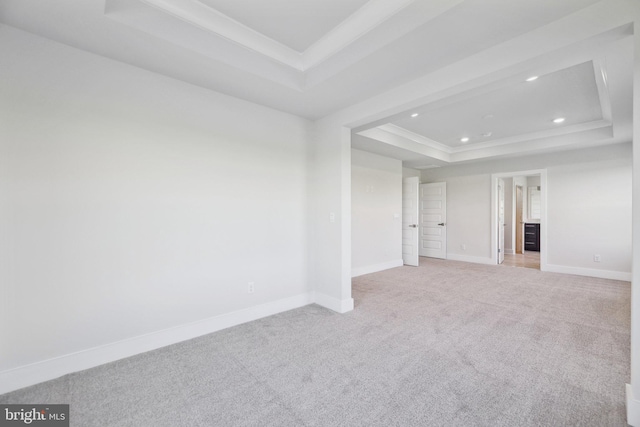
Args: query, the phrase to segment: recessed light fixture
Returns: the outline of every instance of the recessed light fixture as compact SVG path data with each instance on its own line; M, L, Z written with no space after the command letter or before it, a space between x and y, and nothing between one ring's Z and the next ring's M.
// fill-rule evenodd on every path
M565 118L561 117L557 118L552 121L557 124L561 123L565 121Z
M481 136L484 137L488 137L492 136L492 132L490 131L488 132L482 133Z
M412 116L410 117L414 118L418 116L420 114L418 113L414 113L410 115Z
M531 82L536 80L540 77L538 76L532 76L528 78L527 77L526 82Z
M464 137L459 140L464 143L465 143L469 141L469 138L468 137Z

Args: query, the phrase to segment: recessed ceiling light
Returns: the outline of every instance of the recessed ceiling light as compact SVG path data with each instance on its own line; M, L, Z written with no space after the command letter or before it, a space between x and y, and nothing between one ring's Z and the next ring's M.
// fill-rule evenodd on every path
M469 141L469 138L468 137L464 137L459 140L464 143L465 143Z
M565 118L561 117L557 118L552 121L557 124L561 123L565 121Z
M540 77L538 76L532 76L526 79L527 82L531 82L536 80Z
M412 116L410 117L414 118L418 116L420 114L418 113L414 113L410 115Z
M488 132L482 133L481 136L484 137L488 137L492 136L492 132L490 131Z

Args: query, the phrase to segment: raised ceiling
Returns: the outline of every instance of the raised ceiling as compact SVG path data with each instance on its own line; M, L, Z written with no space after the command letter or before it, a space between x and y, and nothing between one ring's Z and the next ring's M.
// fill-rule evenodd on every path
M313 0L245 0L241 1L233 0L200 0L200 2L252 29L288 47L301 53L318 41L326 34L334 29L365 4L368 0L324 0L320 2Z
M547 131L561 127L602 120L603 114L593 62L590 61L541 76L533 81L520 81L509 84L486 93L457 101L446 105L426 106L415 110L416 118L409 116L393 121L392 124L449 147L460 147L522 135ZM557 118L566 118L564 122L557 124L552 121ZM463 143L461 138L469 138Z
M220 92L314 120L361 104L473 59L492 49L504 48L535 33L554 38L554 31L575 15L591 16L593 9L607 2L595 0L400 0L180 0L1 0L0 22L97 54ZM474 70L470 68L468 89L417 105L413 103L403 110L354 129L354 147L401 159L408 166L422 168L494 157L628 141L631 134L632 55L631 28L621 27L571 45L495 72L501 75L487 83L475 83ZM567 118L563 124L553 124L551 119L561 116ZM540 76L535 82L524 82L531 74ZM522 50L512 49L513 56ZM467 135L469 142L459 141Z

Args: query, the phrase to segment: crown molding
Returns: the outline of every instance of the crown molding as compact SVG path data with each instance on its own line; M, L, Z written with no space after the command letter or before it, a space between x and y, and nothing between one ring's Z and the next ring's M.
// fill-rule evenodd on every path
M307 70L320 64L325 60L339 52L367 33L373 30L385 21L407 7L416 0L371 0L330 31L315 43L305 50L302 56L302 71Z
M240 23L197 0L139 0L146 4L202 29L216 34L222 37L298 70L302 72L302 59L300 53Z
M608 86L608 82L606 62L603 58L595 58L592 62L594 69L594 73L599 97L603 120L610 122L612 122L612 111L609 87Z
M578 144L590 141L613 137L612 123L605 120L598 120L592 122L539 132L530 133L488 142L465 145L466 146L452 148L395 125L389 124L358 132L361 135L447 163L454 163L491 157L508 155L518 152L534 151Z
M301 72L317 66L384 22L414 2L416 0L371 0L303 52L299 52L248 27L198 0L140 0L140 1L197 27L215 34Z
M399 136L440 151L451 154L455 149L446 145L404 128L393 124L389 123L376 127L379 129L392 134Z

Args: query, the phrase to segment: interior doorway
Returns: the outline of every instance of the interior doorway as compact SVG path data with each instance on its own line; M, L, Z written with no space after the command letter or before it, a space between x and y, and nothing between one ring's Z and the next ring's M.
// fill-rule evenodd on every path
M544 270L546 263L546 193L547 189L546 176L546 170L533 170L499 174L492 175L492 222L491 233L492 261L496 264L501 264L506 266L532 268Z

